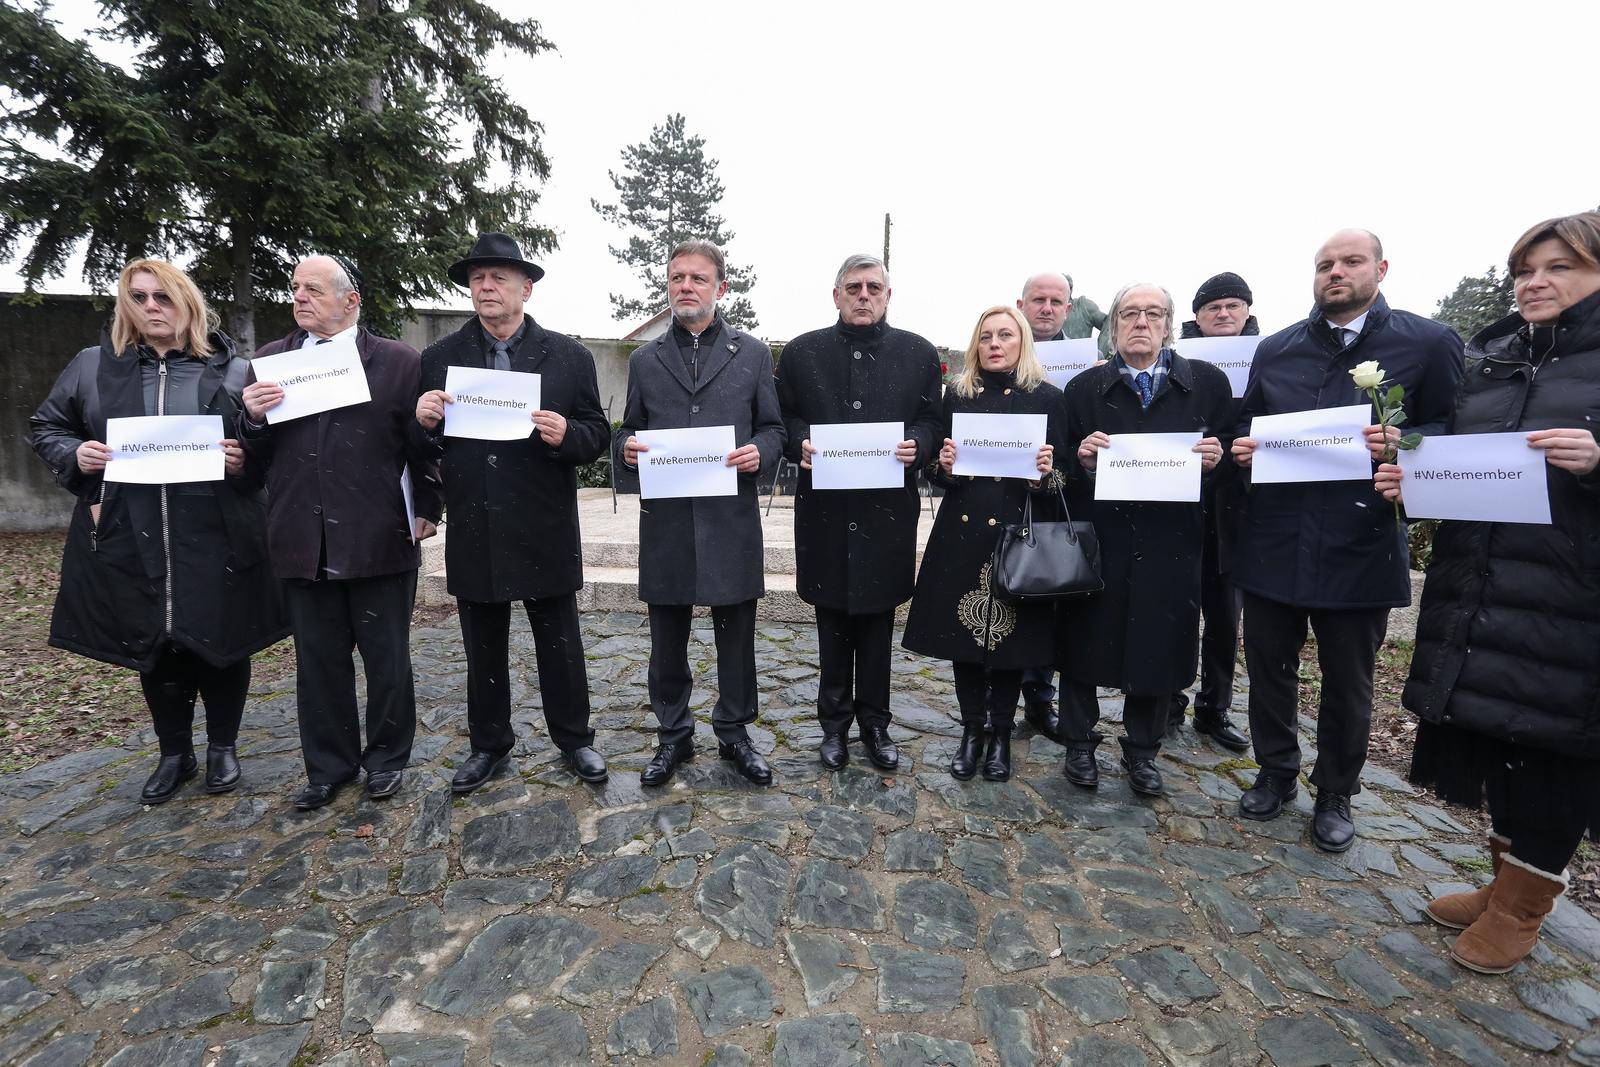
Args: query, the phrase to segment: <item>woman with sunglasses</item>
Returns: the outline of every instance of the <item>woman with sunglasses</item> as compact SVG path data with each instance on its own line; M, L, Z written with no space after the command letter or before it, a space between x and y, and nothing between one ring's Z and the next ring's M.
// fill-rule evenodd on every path
M241 777L235 747L250 675L249 656L288 634L277 587L266 564L262 479L234 439L248 363L234 356L233 342L219 332L198 288L184 272L164 261L143 258L127 265L119 277L112 327L100 344L77 353L31 420L33 449L78 501L69 528L49 642L54 647L138 670L160 748L160 759L140 795L148 805L166 802L198 771L191 733L197 694L204 702L207 724L205 791L220 794L235 788ZM224 429L225 476L222 481L151 485L107 481L104 473L113 455L105 443L109 418L170 415L220 415Z

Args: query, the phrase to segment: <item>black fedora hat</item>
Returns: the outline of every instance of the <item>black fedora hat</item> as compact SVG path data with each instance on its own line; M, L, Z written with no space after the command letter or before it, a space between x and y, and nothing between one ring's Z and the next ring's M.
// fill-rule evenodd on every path
M525 272L535 282L539 281L545 273L543 268L525 259L516 241L507 234L496 232L480 233L475 244L465 257L450 266L446 272L450 280L458 285L467 286L471 269L476 265L497 263L514 265Z

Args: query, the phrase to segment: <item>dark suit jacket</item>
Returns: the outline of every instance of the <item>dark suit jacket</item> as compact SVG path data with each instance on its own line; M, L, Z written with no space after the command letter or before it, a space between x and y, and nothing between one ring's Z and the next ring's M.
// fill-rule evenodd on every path
M268 548L274 572L280 578L316 579L320 555L325 543L327 579L353 579L385 575L419 567L421 553L411 539L410 518L404 511L401 475L410 466L416 515L437 523L442 511L437 463L414 415L420 377L420 356L405 343L376 336L361 328L356 341L372 398L369 402L258 428L241 419L241 442L248 453L268 466ZM299 349L307 334L298 328L288 336L258 349L256 357Z
M724 323L722 334L705 360L697 383L692 382L670 331L636 350L630 359L626 411L616 438L616 463L622 464L622 444L638 430L733 425L736 447L756 443L762 460L757 474L739 475L737 496L647 500L641 502L639 587L641 600L653 604L729 605L757 598L764 593L763 546L757 488L761 478L770 476L786 441L775 390L770 348L759 340Z
M582 586L582 554L576 496L576 468L603 455L610 441L610 428L599 402L595 366L590 350L572 338L545 330L526 315L526 333L510 360L512 371L540 374L540 405L567 418L566 434L559 448L546 445L536 432L523 441L484 441L430 434L441 462L448 527L446 548L449 593L470 601L491 602L547 598L574 592ZM444 389L449 366L484 367L486 347L481 323L475 316L457 332L439 340L422 353L422 391Z

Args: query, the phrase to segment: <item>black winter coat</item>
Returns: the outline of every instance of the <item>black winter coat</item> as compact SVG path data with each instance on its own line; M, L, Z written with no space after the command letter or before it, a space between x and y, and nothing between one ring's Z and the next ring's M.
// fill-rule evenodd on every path
M1237 477L1223 477L1207 481L1202 489L1206 515L1206 538L1211 549L1210 564L1216 574L1229 574L1244 520L1247 497L1245 481ZM1183 322L1180 336L1184 339L1204 337L1197 320ZM1237 424L1243 400L1232 400L1226 426L1230 433ZM1256 316L1250 315L1240 335L1257 336L1260 331ZM1182 352L1180 344L1176 350Z
M722 497L656 499L641 501L639 595L647 604L725 606L758 598L764 594L764 558L758 494L759 480L769 477L782 452L785 438L774 385L771 351L761 340L722 323L695 381L691 379L671 330L637 349L630 358L626 410L615 439L614 463L621 466L624 442L639 430L733 425L736 448L753 442L758 448L762 464L756 473L737 475L738 495Z
M1415 651L1402 702L1425 720L1471 730L1498 739L1584 759L1600 758L1600 471L1581 477L1547 464L1552 525L1446 521L1438 527L1422 596ZM1566 309L1554 328L1531 331L1516 313L1477 334L1468 351L1470 366L1448 429L1453 433L1520 432L1556 428L1595 429L1600 421L1600 293Z
M1266 599L1309 609L1350 609L1406 606L1410 601L1409 559L1404 528L1369 480L1253 486L1249 492L1247 516L1230 573L1237 588ZM1450 327L1390 307L1380 294L1370 310L1359 337L1341 349L1321 311L1262 340L1255 355L1237 429L1238 436L1247 436L1252 417L1369 403L1366 394L1356 387L1349 373L1359 362L1378 361L1388 380L1405 388L1408 432L1438 433L1446 423L1462 373L1462 342Z
M105 441L107 419L164 413L220 415L226 437L235 437L248 362L235 357L232 341L213 333L211 355L202 363L173 353L166 381L153 351L132 348L117 356L106 339L73 358L31 420L33 449L53 471L59 484L78 497L68 531L49 644L87 657L144 671L151 669L169 646L184 648L216 667L232 664L288 635L280 588L267 566L262 471L248 461L243 474L216 482L149 485L110 482L79 471L74 452L85 440ZM98 523L91 518L91 504L101 504Z
M953 662L983 663L994 669L1028 669L1050 662L1055 652L1054 610L1050 602L1012 604L990 598L989 575L1000 526L1022 521L1030 483L1020 479L945 475L936 454L926 468L928 478L946 489L923 557L903 636L902 646L916 653ZM1056 464L1068 455L1061 390L1046 382L1027 392L1015 388L1013 375L982 372L983 391L972 399L962 398L951 387L943 395L941 441L952 436L953 415L958 412L1048 415L1046 442L1053 445ZM1035 518L1053 518L1058 509L1049 506L1060 480L1053 475L1035 495ZM985 645L986 618L989 637L987 655Z
M915 469L936 456L940 446L940 365L936 349L923 337L879 323L863 328L836 322L833 326L801 335L786 345L777 370L777 394L786 429L788 458L799 464L802 442L810 438L812 424L894 422L905 424L904 439L917 441L918 455L899 489L815 491L809 470L801 470L794 510L798 595L809 604L859 615L891 610L911 596L914 584L917 526L922 504L915 487Z
M1095 597L1061 602L1056 658L1064 675L1076 681L1143 695L1168 694L1189 686L1196 674L1201 570L1205 530L1204 503L1094 501L1094 480L1076 460L1076 444L1096 430L1109 434L1194 432L1220 438L1227 457L1232 399L1226 373L1208 363L1187 361L1176 354L1149 408L1144 410L1113 362L1084 372L1067 384L1066 397L1068 440L1071 444L1069 498L1073 519L1092 519L1100 542L1104 590ZM1230 475L1228 458L1202 478L1203 486Z
M355 342L368 382L371 401L254 429L246 422L241 424L241 443L268 471L268 542L274 571L280 578L317 579L320 553L326 548L326 578L338 580L381 576L419 568L421 552L412 538L412 518L405 513L401 477L410 468L415 515L437 523L443 511L438 468L428 436L415 419L421 359L411 346L360 329ZM257 350L257 357L300 349L308 333L300 329Z
M566 434L559 448L546 445L536 431L524 441L486 441L430 434L440 454L447 522L446 563L449 593L469 601L494 602L547 598L576 592L584 582L577 500L576 468L607 452L611 431L600 405L593 357L587 348L572 338L545 330L525 315L526 333L510 359L512 371L541 374L540 402L543 409L560 413L567 419ZM449 366L484 367L487 347L480 322L475 316L456 332L439 340L422 353L421 391L444 389Z

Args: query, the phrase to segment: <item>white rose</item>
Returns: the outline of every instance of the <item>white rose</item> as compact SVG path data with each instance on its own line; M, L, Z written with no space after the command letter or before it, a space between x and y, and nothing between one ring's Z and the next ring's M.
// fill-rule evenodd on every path
M1350 372L1356 386L1361 389L1369 389L1378 387L1384 381L1384 372L1377 361L1366 361L1356 366Z

